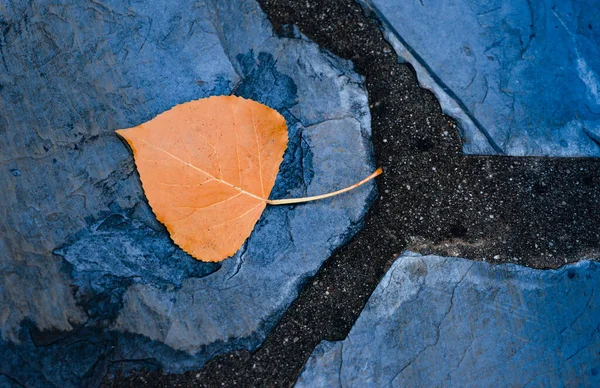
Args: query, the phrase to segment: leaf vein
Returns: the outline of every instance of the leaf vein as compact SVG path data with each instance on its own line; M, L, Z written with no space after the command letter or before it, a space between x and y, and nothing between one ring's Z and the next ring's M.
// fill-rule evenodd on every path
M264 197L266 196L265 192L263 179L262 172L261 151L258 140L258 136L256 131L256 127L253 107L251 105L250 110L252 123L252 127L255 137L255 141L257 149L258 158L259 166L259 173L261 185L262 195Z
M201 132L197 132L197 133L205 143L211 147L217 159L217 162L219 170L219 178L222 178L222 171L221 167L219 154L215 146L211 144Z
M221 201L216 202L206 206L201 207L189 206L172 206L172 208L188 208L192 209L199 210L205 209L216 205L224 203L237 197L241 195L243 193L239 193L235 195L227 198Z
M201 169L196 166L181 159L165 150L150 143L142 139L139 140L152 148L153 148L166 154L172 158L189 167L214 179L221 183L231 187L238 191L251 197L259 200L262 202L268 202L268 200L253 194L224 180L217 178L213 175Z
M175 221L176 222L181 222L186 220L194 215L200 210L204 209L220 204L224 203L242 194L243 193L239 193L222 201L217 202L203 207L181 206L171 206L171 208L180 209L188 208L189 209L195 209L189 214L182 218Z
M233 111L233 106L229 105L230 110L233 123L233 126L235 138L235 142L236 158L238 167L237 172L238 170L238 180L240 187L242 183L241 178L241 172L240 161L239 157L238 146L237 125L235 121L235 115Z
M160 181L157 180L158 183L164 185L168 186L181 187L198 187L203 185L206 183L216 180L215 178L211 178L201 183L195 184L178 184L168 183Z
M254 206L249 210L242 214L236 217L218 224L212 225L209 227L204 230L209 230L218 226L220 226L237 220L245 216L254 210L263 203L258 203L258 204Z

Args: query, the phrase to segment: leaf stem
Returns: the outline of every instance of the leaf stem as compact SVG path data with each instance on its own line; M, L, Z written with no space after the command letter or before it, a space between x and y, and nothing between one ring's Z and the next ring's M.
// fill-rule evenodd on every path
M282 205L300 203L308 202L322 199L331 197L347 192L356 188L360 186L378 176L384 171L380 168L377 168L373 173L361 181L343 189L335 191L330 193L307 197L299 198L284 199L274 200L267 200L266 203L272 205Z

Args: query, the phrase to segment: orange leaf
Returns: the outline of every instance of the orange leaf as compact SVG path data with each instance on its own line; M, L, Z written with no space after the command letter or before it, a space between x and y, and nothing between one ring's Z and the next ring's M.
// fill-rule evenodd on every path
M368 178L348 188L320 196L298 199L268 200L288 142L286 121L278 112L257 102L233 96L219 96L194 101L179 105L147 122L136 127L117 131L131 146L146 196L156 216L167 228L174 242L195 258L205 261L220 261L235 253L251 233L267 204L284 204L310 201L338 194L356 187L381 173L380 168Z

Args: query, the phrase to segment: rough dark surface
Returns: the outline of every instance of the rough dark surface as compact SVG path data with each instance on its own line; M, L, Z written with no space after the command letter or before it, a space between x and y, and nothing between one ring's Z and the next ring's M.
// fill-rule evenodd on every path
M378 163L386 171L378 181L380 197L366 220L364 229L347 245L336 252L304 289L256 353L240 352L217 358L199 371L178 375L142 372L132 376L105 380L105 386L135 386L142 383L154 386L245 386L291 386L315 346L322 340L341 340L345 337L381 278L395 257L406 249L499 263L512 262L536 268L556 268L568 262L597 257L600 226L599 201L600 161L593 159L575 159L476 157L462 155L459 130L443 113L433 94L420 88L410 67L399 64L393 50L385 41L375 20L366 16L358 5L350 0L321 1L261 0L261 4L278 31L285 24L295 24L307 36L335 54L353 61L356 68L366 79L372 118L373 139Z

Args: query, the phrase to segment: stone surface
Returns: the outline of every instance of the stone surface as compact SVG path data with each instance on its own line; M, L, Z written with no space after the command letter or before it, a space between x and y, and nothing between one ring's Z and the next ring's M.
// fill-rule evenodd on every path
M600 156L600 14L600 3L595 0L542 1L536 0L490 0L477 2L461 0L451 2L379 0L360 0L364 7L375 12L384 22L384 32L401 58L414 66L422 86L432 90L441 102L444 112L456 118L463 131L464 151L469 154L505 153L516 155Z
M536 270L511 264L496 265L459 259L406 253L397 259L380 283L345 340L338 342L322 342L309 359L297 383L298 387L458 386L598 386L600 382L600 266L597 262L584 261L554 270Z
M285 25L277 35L255 1L89 1L72 3L64 1L12 2L0 9L0 191L3 195L0 209L0 384L32 386L87 386L96 384L106 372L118 366L160 368L173 373L200 367L209 357L235 348L255 349L296 295L299 287L332 252L360 229L364 213L376 194L373 183L335 198L303 205L267 208L247 243L235 256L218 265L198 262L177 248L147 206L129 149L116 136L113 130L138 125L176 104L206 96L231 93L258 100L282 112L289 124L290 142L271 198L279 198L318 194L344 187L370 174L374 169L370 137L370 117L362 78L353 72L351 63L334 57Z

